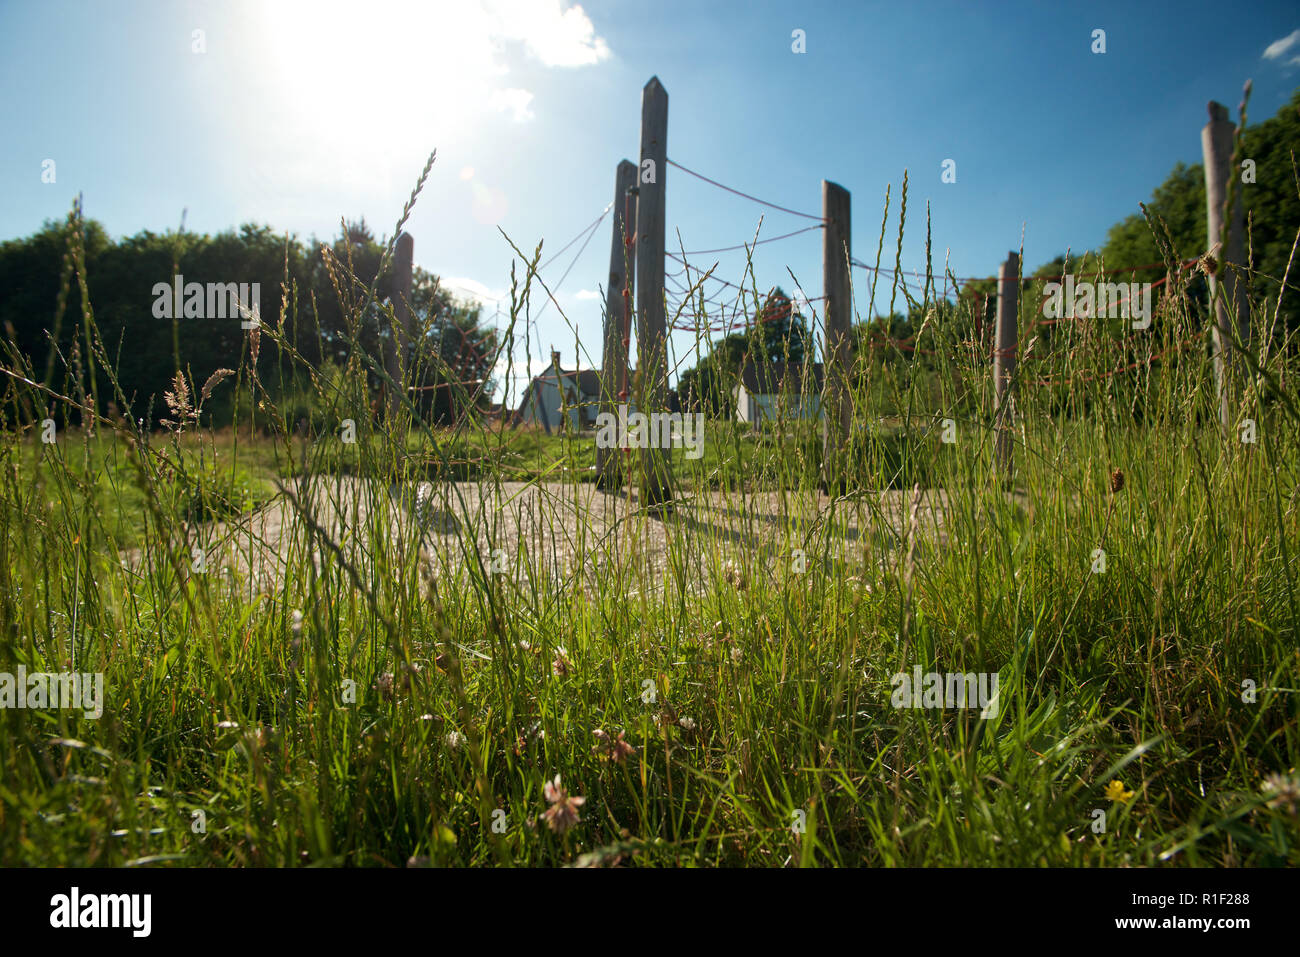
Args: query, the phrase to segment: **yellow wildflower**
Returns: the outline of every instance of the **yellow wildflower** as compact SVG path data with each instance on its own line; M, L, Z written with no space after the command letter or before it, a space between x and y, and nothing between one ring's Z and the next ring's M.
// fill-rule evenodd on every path
M1122 781L1116 779L1111 782L1107 786L1104 793L1106 798L1112 801L1126 803L1134 797L1134 792L1126 790Z

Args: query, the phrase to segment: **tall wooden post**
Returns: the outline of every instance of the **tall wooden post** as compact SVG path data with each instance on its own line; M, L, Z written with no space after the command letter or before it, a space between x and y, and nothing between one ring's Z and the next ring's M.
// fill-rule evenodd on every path
M412 293L413 259L413 237L404 231L397 239L394 267L394 283L392 297L395 320L394 336L386 353L386 371L397 387L390 392L388 406L389 419L394 418L401 408L400 391L408 387L409 371L411 359L411 346L413 335L410 304Z
M850 193L838 184L822 180L823 236L823 261L825 352L822 485L827 494L843 493L847 485L846 450L852 425L852 407L849 380L851 354L849 333L853 308L849 267L851 255L851 208Z
M1015 370L1018 329L1019 283L1019 258L1017 252L1009 252L1007 259L999 268L996 328L993 359L995 451L998 469L1005 481L1010 482L1013 470L1013 427L1010 389Z
M1244 265L1243 217L1240 184L1232 192L1234 200L1225 235L1225 211L1230 179L1236 173L1231 167L1235 129L1226 106L1212 100L1208 105L1209 121L1201 132L1206 184L1208 245L1220 244L1217 270L1209 278L1209 289L1215 312L1213 339L1214 368L1221 426L1227 432L1233 425L1229 400L1236 363L1233 355L1232 334L1234 330L1244 344L1249 342L1249 325L1244 286L1238 279L1235 268ZM1217 291L1221 282L1222 294Z
M623 159L617 166L609 273L607 288L601 378L600 412L617 414L617 404L626 401L630 318L629 305L634 286L632 271L635 261L636 207L634 190L637 182L637 165ZM603 490L618 488L622 483L619 465L622 459L621 448L597 448L597 487Z
M637 313L639 326L638 363L641 386L638 411L648 415L667 412L667 360L664 288L666 149L668 96L657 77L652 77L643 90L640 162L636 220L638 238L636 256ZM671 474L666 450L652 447L657 441L651 441L643 451L643 473L641 481L641 506L658 511L671 508Z

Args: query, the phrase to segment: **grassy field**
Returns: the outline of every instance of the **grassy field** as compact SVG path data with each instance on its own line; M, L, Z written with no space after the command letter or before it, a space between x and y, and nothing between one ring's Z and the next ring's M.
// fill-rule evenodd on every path
M724 554L717 537L692 533L681 513L653 514L626 497L626 529L658 527L668 537L667 572L654 581L627 568L580 588L496 570L472 542L491 510L466 508L457 586L421 575L422 537L395 533L382 513L346 530L362 561L294 499L300 534L282 580L267 588L198 570L191 532L253 511L302 477L347 473L385 490L431 480L445 503L505 481L577 487L593 478L595 439L466 422L433 431L403 415L360 430L357 443L262 429L275 413L215 433L187 414L205 390L190 381L171 428L146 435L128 421L99 418L95 433L62 429L51 446L18 413L78 404L10 381L0 464L0 670L103 672L103 715L93 720L77 709L0 708L0 863L11 865L1005 865L1266 866L1299 864L1300 498L1295 350L1270 329L1268 304L1232 411L1256 432L1219 431L1202 321L1179 299L1156 327L1124 346L1086 323L1020 362L1011 487L994 465L987 363L941 322L930 330L937 358L925 367L863 358L858 437L844 495L823 495L817 520L771 517L789 552ZM757 490L816 496L822 462L816 428L788 421L761 435L711 419L701 460L671 455L679 500L717 492L743 516ZM996 676L993 704L898 707L896 674ZM902 488L914 517L942 490L943 542L925 521L879 517L891 534L856 534L849 515ZM321 392L333 421L367 422L357 388ZM273 406L243 365L215 389L239 389ZM701 593L693 568L717 569Z

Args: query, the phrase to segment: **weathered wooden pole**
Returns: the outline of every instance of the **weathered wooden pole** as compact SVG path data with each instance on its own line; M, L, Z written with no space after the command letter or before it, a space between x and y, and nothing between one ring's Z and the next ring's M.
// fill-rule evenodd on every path
M629 303L635 287L632 272L635 262L636 204L633 200L637 179L637 165L623 159L617 166L613 213L612 237L604 323L604 336L601 375L601 413L617 414L617 404L626 401L628 363ZM622 483L620 464L622 460L622 449L597 447L597 487L603 490L618 488Z
M643 89L640 164L636 219L637 238L636 267L637 314L639 326L638 356L641 384L638 411L647 415L667 412L667 355L664 289L666 152L668 96L658 78L653 76ZM649 428L651 435L643 451L643 473L641 481L641 506L660 512L671 508L671 476L667 451L657 447L660 429Z
M1210 248L1220 242L1217 267L1209 277L1209 289L1215 315L1213 338L1214 368L1221 426L1227 432L1233 425L1230 409L1230 395L1236 365L1232 342L1233 330L1244 345L1249 342L1249 326L1244 287L1235 271L1244 265L1243 215L1240 186L1232 190L1234 200L1230 215L1225 215L1230 179L1235 172L1231 167L1235 129L1226 106L1212 100L1208 105L1209 121L1203 129L1201 137L1205 172L1207 208L1207 238ZM1223 286L1222 294L1217 293L1220 282ZM1229 221L1225 235L1225 218Z
M846 452L852 424L852 406L849 378L851 355L849 332L853 309L849 264L851 257L851 200L849 192L837 184L822 180L822 205L824 222L823 255L825 354L822 485L827 494L843 493L847 485Z
M1013 469L1012 395L1010 389L1015 370L1018 329L1019 281L1019 258L1017 252L1009 252L1007 259L999 268L996 326L993 359L995 451L998 469L1006 481L1011 481Z
M396 328L394 336L386 353L386 372L396 385L389 394L388 411L390 419L394 418L401 408L400 393L410 384L406 373L410 367L413 332L411 326L411 307L413 264L413 237L404 231L397 239L394 269L394 281L392 297Z

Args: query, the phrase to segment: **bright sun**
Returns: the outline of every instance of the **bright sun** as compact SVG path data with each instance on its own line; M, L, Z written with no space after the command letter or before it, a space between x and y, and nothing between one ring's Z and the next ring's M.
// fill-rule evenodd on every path
M277 99L280 112L297 132L315 141L322 130L331 130L338 143L360 143L361 156L429 148L429 144L460 142L472 133L477 119L489 108L506 71L491 15L473 1L421 3L368 2L359 4L345 0L287 0L259 5L256 14L261 20L252 33L267 42L264 93Z

